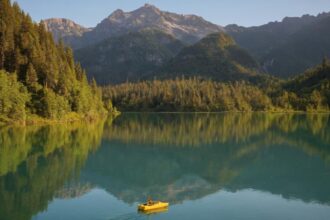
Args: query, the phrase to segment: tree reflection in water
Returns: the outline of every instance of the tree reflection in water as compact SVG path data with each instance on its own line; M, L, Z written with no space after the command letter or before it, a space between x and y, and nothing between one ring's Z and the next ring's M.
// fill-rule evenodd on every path
M222 189L233 191L248 188L279 194L286 198L297 198L308 202L313 201L324 203L330 203L330 165L330 119L328 114L279 114L257 113L225 113L221 114L124 114L118 118L93 124L58 125L42 127L34 126L28 127L0 128L0 219L30 219L34 215L46 209L49 202L56 198L71 198L81 196L96 186L104 189L126 203L132 203L145 200L148 195L175 203L180 203L186 200L198 199Z

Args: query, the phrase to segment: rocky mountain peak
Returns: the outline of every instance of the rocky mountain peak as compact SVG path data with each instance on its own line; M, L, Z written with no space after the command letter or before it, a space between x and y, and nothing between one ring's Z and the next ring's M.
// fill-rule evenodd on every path
M124 11L120 9L118 9L114 11L109 17L113 17L122 16L124 13Z
M177 39L189 44L194 43L209 34L223 31L223 28L205 20L201 17L194 15L185 15L162 11L154 5L146 4L145 5L133 11L127 12L120 9L116 10L98 24L93 30L86 34L78 35L78 39L71 38L65 42L69 43L74 49L90 45L101 41L110 37L114 37L124 35L130 32L136 32L148 29L148 30L152 29L160 31L172 36ZM66 28L58 27L58 29L49 29L54 33L60 32ZM66 32L64 36L68 36Z
M193 43L211 33L219 32L223 30L220 26L211 23L196 15L183 15L162 11L154 5L146 4L145 5L131 12L125 12L121 10L117 10L111 14L108 18L103 20L95 29L95 32L102 33L106 37L120 35L130 32L140 31L144 29L154 29L162 31L173 36L182 41Z
M151 17L155 16L160 17L162 16L162 11L155 6L154 5L146 4L145 5L141 7L136 10L131 12L134 15L140 17Z
M77 24L71 20L63 18L49 18L51 19L46 19L41 21L45 26L46 30L52 32L55 39L57 40L62 37L72 36L76 36L79 37L83 35L83 33L90 31L92 29L86 28L84 27L78 24Z
M145 5L141 8L147 8L155 10L159 10L157 7L151 4L145 3L147 4L143 4Z
M42 23L47 24L46 28L48 28L54 26L63 26L70 27L81 26L79 25L78 25L74 22L71 20L63 18L49 18L51 19L46 19L41 21Z
M119 9L116 10L108 16L108 18L103 21L102 22L104 23L108 21L110 21L114 22L119 21L125 18L125 12L123 10Z

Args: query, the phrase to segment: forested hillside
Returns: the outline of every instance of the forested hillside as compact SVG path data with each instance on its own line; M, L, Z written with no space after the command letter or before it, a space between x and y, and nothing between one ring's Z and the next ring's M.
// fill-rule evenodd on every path
M122 36L109 38L95 45L80 49L75 51L75 57L87 71L89 78L95 78L98 83L104 85L122 83L128 81L132 82L138 80L144 76L158 71L158 69L176 55L185 45L180 41L176 39L172 36L161 31L155 30L145 30L137 32L129 33Z
M282 92L283 96L282 103L294 109L303 109L307 110L314 109L322 111L323 110L329 110L330 104L330 62L328 58L324 58L322 63L314 68L308 70L304 73L284 83Z
M322 112L329 111L330 103L330 63L328 59L324 59L322 64L289 81L279 81L275 79L272 81L261 83L258 85L242 81L230 82L225 83L197 78L188 79L178 78L171 80L165 80L161 81L157 80L137 83L127 83L119 85L105 87L103 90L103 97L104 101L111 100L121 111L209 111L213 112L220 111L313 111Z
M143 31L130 33L119 37L112 37L98 44L83 48L75 51L75 57L87 71L90 78L95 78L98 83L103 85L112 84L118 84L126 82L135 82L139 80L164 79L174 78L183 76L188 77L192 77L197 76L202 78L220 81L231 81L242 80L255 81L266 78L268 75L262 74L259 65L248 52L240 48L230 36L224 33L210 34L195 44L186 47L183 43L172 36L157 30L145 30Z
M9 0L0 0L0 108L0 122L5 122L18 121L23 123L27 120L45 119L60 120L76 120L79 118L94 118L105 112L101 98L101 92L97 87L95 82L90 85L87 79L85 72L78 64L74 62L72 50L61 43L55 44L51 33L47 32L43 24L37 24L32 21L29 15L25 14L16 3L11 4Z
M224 33L217 33L215 34L211 34L201 40L195 44L181 50L179 54L175 57L163 67L163 71L162 78L174 77L181 77L181 75L188 77L193 77L195 76L220 81L225 81L248 80L260 74L261 76L258 63L244 50L240 48L230 36Z

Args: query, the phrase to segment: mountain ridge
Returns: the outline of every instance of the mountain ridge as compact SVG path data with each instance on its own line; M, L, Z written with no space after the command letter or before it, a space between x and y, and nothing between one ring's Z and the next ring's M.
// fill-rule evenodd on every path
M264 25L251 27L248 28L236 25L229 25L225 27L226 31L234 38L239 45L249 51L258 61L263 67L264 71L275 76L286 78L294 76L304 71L305 69L310 68L318 64L324 55L330 55L323 52L330 49L330 40L321 37L328 35L327 30L330 25L330 21L324 25L324 21L330 18L330 12L319 13L317 16L308 15L304 15L301 17L286 17L280 22L270 22ZM303 51L303 49L308 47L308 50ZM307 54L313 54L312 58ZM321 40L322 38L322 43L316 41Z
M330 12L326 12L320 13L316 16L307 14L300 17L285 17L280 21L270 22L260 26L245 27L236 25L229 25L222 27L211 23L196 15L182 15L160 10L159 8L149 4L145 4L144 6L132 11L126 12L118 8L96 26L87 30L83 28L83 32L73 30L63 34L63 41L75 49L83 48L95 44L112 37L120 37L132 32L137 32L147 30L157 30L173 36L188 45L192 45L208 35L214 33L225 32L232 36L239 46L249 52L258 62L265 73L278 77L287 78L294 76L302 72L306 69L317 65L324 55L330 56L326 51L330 51L330 41L322 37L328 34L327 29L330 25L320 23L330 17ZM56 29L52 31L56 37L61 30ZM321 38L323 42L316 42ZM308 52L303 51L308 47ZM66 30L64 26L62 29Z
M118 9L113 12L93 28L79 35L64 36L63 40L72 47L76 49L100 42L106 38L119 36L131 32L135 32L147 29L154 29L162 31L173 36L181 41L188 43L194 43L209 34L212 33L224 31L224 29L220 26L207 21L201 17L196 15L183 15L165 11L163 11L153 5L145 4L145 5L135 10L128 12ZM58 27L57 29L53 29L53 33L62 32L59 30L63 27Z

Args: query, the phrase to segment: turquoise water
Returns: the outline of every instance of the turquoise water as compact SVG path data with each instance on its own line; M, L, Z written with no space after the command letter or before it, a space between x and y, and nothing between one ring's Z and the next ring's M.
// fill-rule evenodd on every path
M98 124L17 128L0 128L0 219L8 220L15 219L69 219L199 219L317 219L330 219L330 116L326 114L303 114L228 113L224 114L124 114L114 120L107 120ZM146 200L148 196L158 200L170 201L169 210L158 214L146 215L136 211L137 204Z

